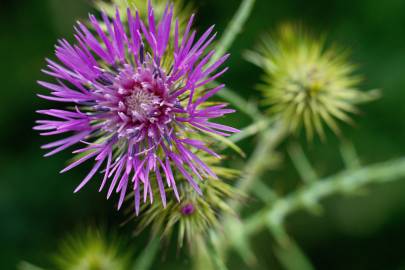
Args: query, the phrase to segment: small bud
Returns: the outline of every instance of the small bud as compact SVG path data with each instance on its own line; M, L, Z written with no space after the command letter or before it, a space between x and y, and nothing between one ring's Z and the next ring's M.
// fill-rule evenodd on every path
M182 207L181 212L183 215L184 216L188 216L192 215L195 211L195 208L193 204L192 203L188 203L186 204Z

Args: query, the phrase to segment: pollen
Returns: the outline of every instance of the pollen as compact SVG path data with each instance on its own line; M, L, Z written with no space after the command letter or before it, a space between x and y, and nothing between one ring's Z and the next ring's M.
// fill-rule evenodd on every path
M140 88L135 88L131 94L125 98L125 103L127 107L127 114L133 117L138 120L148 119L150 116L160 103L160 98L154 94L147 90Z

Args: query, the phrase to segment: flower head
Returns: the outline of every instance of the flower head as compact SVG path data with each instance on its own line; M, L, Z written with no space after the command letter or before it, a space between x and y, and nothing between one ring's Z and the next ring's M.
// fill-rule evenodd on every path
M191 30L194 16L188 22L182 34L179 29L179 21L174 18L173 5L167 6L159 20L155 17L153 7L149 1L147 21L142 20L139 12L133 13L127 9L128 24L122 23L119 9L112 20L103 12L102 19L105 31L95 16L90 15L91 30L79 22L76 28L76 44L72 45L67 40L60 40L56 48L56 55L60 63L48 59L48 69L43 71L56 79L56 83L40 82L42 86L51 90L51 95L38 95L42 98L70 105L67 109L40 110L40 114L56 118L52 120L40 120L35 128L47 135L70 134L65 138L43 146L44 149L53 149L45 156L49 156L75 145L83 146L73 152L79 156L61 172L67 171L90 159L94 159L95 165L77 188L75 193L88 183L98 171L104 175L99 191L108 186L108 199L114 191L120 194L118 209L129 191L133 194L135 209L138 214L141 201L153 201L154 187L159 191L162 202L166 206L166 189L173 191L176 199L180 200L175 174L177 170L193 189L201 193L197 179L203 180L217 175L199 157L200 151L218 157L216 153L209 149L203 139L195 139L195 134L210 133L226 136L238 130L210 121L233 112L225 104L206 102L224 86L208 89L207 85L225 72L226 68L216 72L229 56L224 56L212 64L208 64L215 51L205 52L215 37L212 26L198 38L196 32Z
M264 95L266 105L271 105L269 112L284 120L291 131L297 131L301 126L305 127L308 138L312 138L315 130L322 138L324 134L323 121L338 134L339 128L336 119L346 122L352 122L349 114L357 112L356 103L367 101L376 97L376 91L367 93L361 92L357 88L362 79L358 76L353 74L356 68L347 61L347 54L339 51L335 48L327 48L325 40L311 35L300 27L289 24L281 26L277 34L273 37L266 37L256 52L248 52L247 59L265 70L264 83L259 86Z
M106 236L104 231L90 228L82 232L71 236L63 242L57 255L55 255L55 262L57 269L70 270L92 270L96 269L101 270L108 270L112 269L119 270L123 270L128 269L129 265L128 264L129 254L122 250L121 245L116 239L110 239Z

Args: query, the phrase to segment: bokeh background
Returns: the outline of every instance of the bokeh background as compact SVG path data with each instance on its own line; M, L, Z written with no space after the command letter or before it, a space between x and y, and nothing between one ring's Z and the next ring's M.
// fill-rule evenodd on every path
M98 194L94 185L75 195L71 193L88 168L84 166L64 175L57 174L69 157L69 153L63 153L48 159L42 158L43 152L39 148L46 140L31 130L36 117L34 111L52 105L36 98L35 93L39 91L36 81L45 77L39 72L44 66L44 58L52 56L54 44L59 37L71 37L73 23L91 11L91 0L0 0L0 7L0 192L0 269L14 269L18 261L23 260L46 266L60 239L80 225L91 223L115 227L125 219L115 212L113 202L106 202L103 194ZM360 73L365 76L364 89L382 88L383 99L362 107L363 114L356 117L356 127L344 127L345 137L352 139L365 164L394 158L405 154L405 1L401 0L327 0L257 0L253 15L231 50L230 71L222 80L246 98L260 99L254 88L260 78L260 70L243 60L242 53L247 49L252 48L264 31L271 30L284 21L300 21L315 31L329 34L328 39L352 49L353 61L359 64ZM317 269L405 269L405 180L379 186L374 186L353 197L336 196L324 201L325 211L321 216L315 216L302 212L294 214L287 221L288 230L303 248ZM337 171L342 167L337 140L332 134L326 142L307 143L304 137L292 139L301 141L318 171L324 176ZM236 0L199 0L193 2L199 11L198 27L203 28L215 23L221 32L241 2ZM299 185L298 176L287 156L279 171L267 174L268 182L282 194ZM253 239L255 251L261 259L257 269L282 269L271 253L272 239L264 234ZM154 269L188 269L189 261L173 247L167 251L163 259L156 262ZM146 244L146 237L130 239L134 251L142 250ZM229 119L235 126L243 127L249 120L239 115ZM232 269L247 269L237 258L231 260ZM254 143L248 141L241 144L248 154ZM119 230L123 233L131 230L129 225Z

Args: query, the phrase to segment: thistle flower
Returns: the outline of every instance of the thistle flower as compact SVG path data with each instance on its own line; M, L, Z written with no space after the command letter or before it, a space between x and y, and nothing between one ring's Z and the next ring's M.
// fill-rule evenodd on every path
M324 138L323 122L338 134L339 128L336 120L352 123L349 114L358 112L356 104L374 99L376 95L375 90L368 93L361 92L357 88L362 78L354 74L356 67L348 62L347 54L334 48L328 48L324 39L310 34L300 27L287 24L281 26L277 34L273 37L265 37L256 52L250 52L246 54L247 59L264 70L264 83L259 86L265 98L264 104L271 106L269 112L284 121L291 131L298 131L303 125L310 140L313 136L314 131Z
M195 244L200 246L205 244L206 234L209 229L221 229L220 222L220 216L224 214L235 214L228 204L229 200L237 200L243 197L227 182L235 178L239 173L238 171L222 167L217 160L207 155L201 157L223 181L213 179L205 182L202 186L203 197L199 196L191 190L190 185L180 185L178 189L183 190L180 205L173 200L168 203L166 209L156 204L143 206L143 211L142 218L139 224L136 232L139 233L150 226L155 237L164 236L167 240L177 229L178 240L178 244L181 248L185 239L188 244L192 253L196 248ZM197 244L196 239L199 239Z
M196 32L191 30L194 16L189 20L182 36L179 30L179 21L174 18L173 5L167 6L158 23L152 6L149 2L147 23L142 20L138 11L134 16L129 8L127 11L128 23L124 26L118 9L115 16L111 21L103 12L102 18L107 30L103 31L95 16L90 15L90 22L94 30L95 34L80 22L75 29L77 44L71 45L67 40L60 40L56 48L56 55L61 64L48 59L48 69L43 72L57 79L57 83L39 82L42 86L51 90L51 95L38 95L42 98L71 105L69 109L52 109L39 111L40 114L57 118L53 120L40 120L34 129L42 131L42 135L70 134L68 137L43 146L44 149L53 149L45 156L50 156L77 144L84 146L73 152L78 155L75 161L61 171L65 172L92 158L96 163L74 192L77 192L90 181L97 172L101 172L104 176L101 184L100 191L109 185L107 199L115 191L119 194L118 210L130 189L134 198L135 212L139 212L141 201L153 200L152 182L156 183L163 205L166 205L166 189L173 191L176 199L181 200L173 170L177 169L188 184L201 195L201 190L196 179L216 178L215 174L199 157L199 152L205 152L218 158L220 156L208 148L203 140L192 139L190 134L205 134L207 138L212 135L227 136L238 130L230 127L209 121L233 112L222 103L210 103L206 101L223 88L223 85L212 89L207 89L206 85L221 76L228 68L216 71L227 59L227 54L212 64L208 64L215 51L205 52L216 36L212 26L198 38Z
M56 265L56 269L67 270L92 270L96 269L101 270L125 270L129 267L128 263L129 255L121 248L121 244L115 238L109 239L106 236L104 231L89 228L83 232L71 236L62 243L60 249L54 259Z

